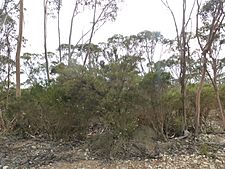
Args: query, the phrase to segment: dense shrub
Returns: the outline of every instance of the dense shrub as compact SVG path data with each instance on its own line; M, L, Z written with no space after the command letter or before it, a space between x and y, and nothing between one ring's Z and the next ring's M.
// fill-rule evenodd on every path
M95 116L98 111L99 103L101 99L101 92L95 87L95 83L93 79L88 79L84 76L73 80L67 81L61 84L59 83L53 84L46 88L38 85L34 86L27 90L23 90L23 94L21 98L17 100L10 102L8 113L7 113L9 118L17 117L17 123L15 127L21 129L30 133L31 134L46 134L54 138L56 137L77 136L81 138L85 136L88 125L88 121L91 117Z
M221 101L222 103L223 108L225 109L225 84L222 84L219 88Z
M167 136L172 135L180 135L181 133L182 128L182 124L181 113L180 112L182 104L181 101L181 95L178 87L173 87L166 90L163 95L163 105L165 113L165 125L164 129L165 133Z
M144 76L139 86L140 92L142 97L142 101L141 106L139 110L139 123L142 125L150 126L151 127L158 133L162 136L164 136L164 132L165 124L167 109L164 104L163 96L166 91L167 91L169 86L170 86L171 78L170 74L166 72L150 72Z
M5 115L15 131L22 133L27 133L33 135L40 135L52 138L72 138L85 139L90 130L95 130L96 125L109 134L114 138L130 138L135 130L140 127L144 126L152 128L159 136L164 138L167 136L175 134L180 135L182 126L181 111L181 100L180 89L174 84L172 84L172 79L169 73L161 71L151 72L142 76L136 71L135 60L128 60L126 57L116 62L109 63L100 68L85 68L79 65L75 65L57 70L58 75L55 81L48 86L43 86L36 84L26 89L22 89L22 97L17 99L10 94ZM209 111L216 108L216 104L215 93L211 85L205 84L202 91L201 100L201 122L203 123L207 118ZM187 86L187 98L186 102L187 112L187 124L189 128L193 127L195 112L195 100L197 85L193 84ZM221 96L222 100L225 98L223 94ZM219 90L223 91L223 87Z
M139 97L138 92L138 76L136 72L131 73L129 69L123 69L127 66L124 62L111 65L110 64L111 70L107 72L100 71L96 69L84 69L78 65L78 66L66 68L59 72L59 76L54 83L47 87L40 86L38 84L22 91L22 97L18 99L11 99L8 111L8 118L17 120L14 129L18 129L21 133L28 133L34 135L44 135L52 137L50 138L71 137L76 137L80 139L85 138L89 129L91 123L94 119L98 119L98 123L102 123L102 126L106 127L117 137L126 137L130 136L137 126L136 109L137 108L136 103Z
M105 71L103 74L106 80L107 85L107 91L101 103L102 112L104 112L104 118L107 124L113 131L115 135L119 137L122 136L129 137L132 133L138 126L138 121L136 113L140 97L140 94L138 90L138 85L140 81L140 77L138 76L138 72L135 71L135 67L132 61L126 61L126 57L125 59L117 63L112 63L107 66L110 67L110 71Z
M201 125L203 125L207 119L210 111L216 109L217 105L215 94L214 90L212 85L206 83L203 87L201 94L201 110L200 119ZM196 92L198 85L199 84L192 84L187 86L187 99L189 104L188 107L187 117L188 121L187 121L190 128L191 126L194 127L195 110L196 105L195 102L196 96Z

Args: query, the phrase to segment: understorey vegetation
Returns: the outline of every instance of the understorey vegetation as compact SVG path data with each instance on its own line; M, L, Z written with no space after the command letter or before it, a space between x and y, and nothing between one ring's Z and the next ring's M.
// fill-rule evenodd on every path
M32 84L28 87L22 90L23 95L19 98L15 98L15 89L12 87L9 92L2 88L1 99L1 109L3 117L2 129L6 129L26 135L41 136L56 139L60 138L85 139L91 134L109 134L116 138L124 137L125 138L131 138L133 133L139 128L146 126L153 129L157 134L157 139L165 139L174 135L179 136L183 135L182 131L181 104L179 88L178 82L172 77L170 73L163 70L157 70L141 75L137 68L137 60L130 60L134 57L126 56L117 61L113 61L102 66L91 68L85 68L78 64L70 66L64 66L57 70L57 78L53 79L50 85L45 86L42 82ZM201 117L201 123L203 127L206 123L210 111L217 109L216 96L213 87L210 83L206 83L203 88L201 106L202 110ZM187 130L194 131L195 108L195 97L197 84L193 83L187 86ZM224 91L225 86L221 85L220 89L222 102L225 101Z
M69 36L69 43L60 43L60 31L58 35L59 40L58 49L54 52L48 51L46 37L47 18L50 10L58 18L62 5L62 1L44 1L45 16L44 41L44 53L31 53L25 52L20 54L21 44L27 41L22 35L23 25L23 0L19 0L18 4L12 1L4 1L3 9L0 9L0 90L0 132L14 134L24 137L38 137L55 140L63 139L68 140L78 140L82 141L89 140L93 150L102 150L101 154L119 153L121 147L128 147L128 142L144 142L150 140L167 140L174 137L181 137L191 133L196 136L202 133L220 132L225 130L225 118L224 114L225 104L225 77L224 70L225 60L223 52L224 46L224 1L216 0L208 0L203 3L196 1L189 16L193 17L194 10L197 17L196 31L188 30L190 25L190 19L185 19L186 14L186 1L183 0L183 20L180 33L175 17L174 21L177 35L176 39L169 39L163 36L160 32L145 30L137 34L126 36L118 34L108 38L107 42L93 43L92 39L96 31L108 20L116 20L119 1L114 0L108 1L76 1L71 21L71 30ZM89 30L77 43L71 42L73 19L84 10L89 10L94 12L93 20ZM167 1L161 0L163 5L175 16ZM16 35L18 15L20 26L19 36ZM16 62L13 55L16 51Z

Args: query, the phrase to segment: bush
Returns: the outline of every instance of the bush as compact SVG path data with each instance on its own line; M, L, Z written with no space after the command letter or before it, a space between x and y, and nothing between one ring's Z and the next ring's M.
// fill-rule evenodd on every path
M225 84L222 84L219 89L221 101L223 103L225 103ZM225 104L222 104L222 105L225 110Z
M138 107L140 96L138 89L138 86L140 79L137 73L134 69L130 64L131 63L122 61L118 63L113 63L106 66L110 67L110 71L103 72L102 76L105 77L107 89L104 97L101 103L101 112L103 112L105 121L110 128L113 132L116 137L130 137L133 132L138 126L138 121L136 112Z
M99 90L95 88L95 81L84 76L79 78L61 83L52 84L52 85L46 88L39 85L36 85L28 89L22 91L22 97L19 99L10 101L8 112L8 118L12 119L12 118L16 117L17 121L15 128L21 131L28 132L33 135L42 135L44 134L50 136L51 138L66 137L75 136L80 138L84 138L86 134L88 126L88 122L90 118L95 116L98 111L99 103L102 97Z
M136 107L136 102L138 98L138 75L122 69L125 65L120 63L111 66L112 68L109 72L105 72L94 69L84 69L78 66L71 67L63 69L54 83L47 87L44 87L38 84L22 91L22 97L18 99L11 99L7 114L9 119L17 119L14 129L23 133L29 133L33 135L44 135L53 138L61 138L76 137L79 139L83 139L86 137L90 124L93 119L101 119L97 121L104 124L102 126L107 126L116 137L129 137L137 126Z
M210 111L216 109L217 105L215 94L214 90L212 85L205 83L202 89L201 98L201 106L200 123L203 124L204 124L208 117ZM195 102L196 96L196 92L198 85L199 84L193 84L188 86L187 87L187 99L189 103L189 107L187 116L188 122L189 127L193 126L194 122L195 114L196 113L195 109L196 105Z
M171 79L171 77L169 73L165 72L150 72L144 76L139 86L140 91L142 100L141 105L139 112L139 121L140 125L144 125L152 127L157 133L163 137L164 137L165 117L166 117L167 109L164 105L163 95L168 89L170 85Z
M180 112L182 104L181 101L181 95L179 89L180 88L178 88L173 87L168 89L163 94L162 98L164 110L166 112L165 115L165 126L164 130L167 136L168 135L180 135L182 131L182 123L181 114Z

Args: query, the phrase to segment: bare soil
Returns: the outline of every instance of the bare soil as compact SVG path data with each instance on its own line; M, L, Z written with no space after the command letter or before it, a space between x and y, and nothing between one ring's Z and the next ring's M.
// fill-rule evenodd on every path
M134 157L129 156L122 159L118 158L109 158L101 157L101 155L97 156L89 149L89 143L87 142L72 141L68 142L62 141L50 141L48 140L35 138L23 139L17 137L7 136L0 136L0 168L8 169L15 168L35 168L48 169L52 168L67 169L117 169L145 169L158 168L165 169L163 168L174 169L178 168L187 169L225 169L225 134L203 134L194 139L192 137L181 139L174 138L165 142L158 142L155 151L158 152L151 156L146 156L146 155Z

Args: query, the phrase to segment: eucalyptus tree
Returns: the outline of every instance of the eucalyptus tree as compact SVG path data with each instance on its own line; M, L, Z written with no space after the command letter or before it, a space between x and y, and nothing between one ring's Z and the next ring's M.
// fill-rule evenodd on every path
M26 77L26 79L23 85L25 86L29 86L35 84L41 83L41 81L44 81L42 78L40 82L39 78L44 77L44 75L39 72L45 72L45 66L42 62L41 64L42 59L39 58L41 58L39 54L28 53L24 53L21 57L21 64L22 68L21 70Z
M0 37L0 47L1 63L0 61L1 67L0 71L1 77L0 75L1 82L5 81L7 79L7 86L9 86L10 80L10 72L12 68L12 66L14 62L11 57L11 55L16 45L16 22L9 12L8 14L8 8L6 8L0 17L0 22L4 22L4 25L2 25ZM5 78L6 76L7 78Z
M116 61L121 57L126 56L132 56L132 57L137 59L138 67L140 73L144 74L150 71L151 68L151 72L155 70L154 65L154 60L157 54L159 56L161 51L162 52L164 52L170 48L171 42L163 37L163 35L159 32L155 32L147 31L148 30L140 32L136 35L125 36L118 34L115 35L109 38L108 39L107 43L102 43L101 46L104 44L103 50L102 48L104 58L108 61ZM154 51L157 50L158 48L160 52L155 53L157 52Z
M11 76L12 76L14 71L13 70L15 65L15 61L14 57L12 60L12 54L16 48L17 42L16 22L18 11L18 5L21 3L16 3L12 0L6 0L2 2L2 6L0 8L0 89L1 93L0 94L1 100L0 121L0 125L1 129L5 129L7 124L5 122L5 117L4 113L6 109L8 109L9 96L11 84L12 84L11 80Z
M89 54L89 60L88 67L96 68L98 66L100 57L101 57L102 51L102 50L98 44L89 43L87 44L80 44L76 46L77 50L77 53L79 57L85 58L87 54L88 52Z
M6 0L3 4L0 10L0 90L1 108L2 112L0 112L0 118L3 123L5 119L4 113L8 108L9 103L10 91L11 87L14 87L15 84L13 80L12 81L12 76L15 75L15 57L13 57L13 55L17 46L18 39L17 28L17 22L16 22L18 15L18 10L19 12L18 5L19 3L15 2L11 0ZM6 127L2 122L3 128Z
M55 3L55 7L57 12L57 22L58 36L58 46L59 56L59 60L60 64L62 62L62 58L61 45L61 38L60 23L60 14L62 6L62 0L53 0L53 3Z
M68 52L68 65L70 64L72 60L71 45L72 32L73 28L73 24L75 16L78 15L79 11L78 10L79 5L81 2L80 0L76 0L75 3L71 19L70 25L69 40L69 44L68 42L69 47Z
M45 61L45 57L43 54L29 53L23 53L23 55L21 57L21 70L26 78L22 85L25 87L30 86L37 85L35 84L40 84L43 86L47 86L48 84L48 82L46 82L46 72ZM59 59L56 54L52 52L48 52L47 55L48 55L48 59L50 64L49 69L51 70L50 75L51 73L51 81L53 81L55 77L54 76L54 69L55 67L59 62L58 58Z
M220 79L218 78L219 74L219 71L221 71L221 66L222 64L220 58L219 60L220 51L221 47L220 47L214 43L213 46L212 52L209 55L210 63L212 71L212 76L210 72L211 71L206 70L207 73L212 83L214 90L216 94L216 98L219 110L222 123L223 127L224 132L225 130L225 119L223 107L222 102L220 96L219 84Z
M72 37L74 26L74 19L83 13L87 11L91 13L91 23L89 28L82 34L80 38L74 46L81 44L88 44L88 50L86 50L86 54L83 60L83 65L86 65L87 60L90 60L91 45L94 34L108 21L112 21L116 19L118 9L118 5L120 1L121 0L76 0L74 4L74 6L71 17L70 24L69 34L68 43L68 65L72 63L72 57L73 53L76 49L72 47ZM88 36L90 37L86 39L88 40L86 41L83 40ZM89 25L89 24L90 23L86 24Z
M145 56L142 50L141 51L142 47L142 46L140 38L138 35L132 35L124 37L124 42L123 40L122 46L123 46L125 51L124 51L127 56L131 56L132 58L136 60L137 64L137 68L139 69L139 73L144 74L146 73L145 67L147 66L143 65L146 60Z
M93 14L92 23L90 31L90 36L88 41L89 47L91 43L94 35L98 29L99 30L108 20L114 21L116 18L118 9L118 5L119 1L117 0L93 0L95 1L90 3L90 4L93 9ZM86 54L83 64L84 65L85 65L89 56L90 52L90 46L89 49Z
M0 43L1 43L0 47L0 51L1 53L5 51L4 49L6 42L6 37L11 38L9 39L11 42L15 42L16 30L16 22L17 16L18 4L16 4L12 1L3 1L5 2L0 10Z
M161 43L162 45L164 37L163 36L160 32L143 31L137 34L137 40L138 38L141 54L146 58L147 62L148 72L153 72L154 68L154 60L155 52L157 48L157 46Z
M24 10L23 0L20 0L20 6L19 23L19 30L18 41L16 53L16 97L20 97L21 96L21 92L20 85L21 87L20 80L20 57L22 44L23 34L23 28L24 14L23 10Z
M170 12L173 19L174 24L176 33L177 47L179 52L180 58L180 71L179 80L181 88L180 93L181 91L182 111L182 122L183 124L182 129L183 133L186 128L186 118L187 114L186 101L186 91L187 79L186 75L187 69L187 60L189 52L188 51L189 47L190 37L187 32L187 28L191 20L191 18L195 5L195 0L193 4L189 14L188 14L187 10L187 1L185 0L182 1L182 16L181 29L179 32L179 27L177 22L176 17L173 11L168 2L168 0L161 0L161 1L164 5ZM188 19L187 17L187 13L188 15Z
M131 59L136 62L139 66L136 67L140 70L138 71L143 73L144 69L140 69L140 65L142 58L140 54L139 49L140 49L138 39L136 35L125 36L118 34L116 34L109 38L108 39L106 43L101 43L99 44L102 49L102 55L106 62L107 63L116 63L120 62L122 58L126 58L127 57Z
M108 38L107 42L107 46L108 50L103 51L106 52L107 55L105 56L109 59L107 60L117 61L121 55L123 55L127 54L126 50L124 48L123 43L125 39L125 37L124 36L119 34L115 34L115 35L109 38Z
M44 16L44 54L45 58L46 70L46 74L48 83L50 82L49 67L48 55L47 44L47 20L48 10L48 6L50 1L48 0L43 0Z
M16 10L19 5L19 3L16 3L12 0L4 0L2 3L2 5L0 9L0 16L1 20L0 25L0 30L2 31L3 28L7 21L8 17L10 17L10 14L14 12Z
M201 77L199 85L197 90L196 97L196 109L195 130L195 134L198 134L199 130L200 115L201 111L200 109L201 99L201 93L204 83L207 71L207 63L210 57L212 59L213 63L214 79L211 78L215 91L216 91L217 99L219 105L221 117L223 121L224 128L225 130L225 126L224 115L220 100L218 86L217 87L216 70L217 72L216 64L216 60L213 56L212 54L213 50L213 45L218 39L222 30L225 16L224 9L225 2L220 0L208 0L202 4L197 0L198 10L197 8L196 29L196 35L200 49L201 49L201 57L202 55L201 62L202 66L201 67ZM201 19L202 27L199 27L199 18ZM209 72L208 75L210 75Z

